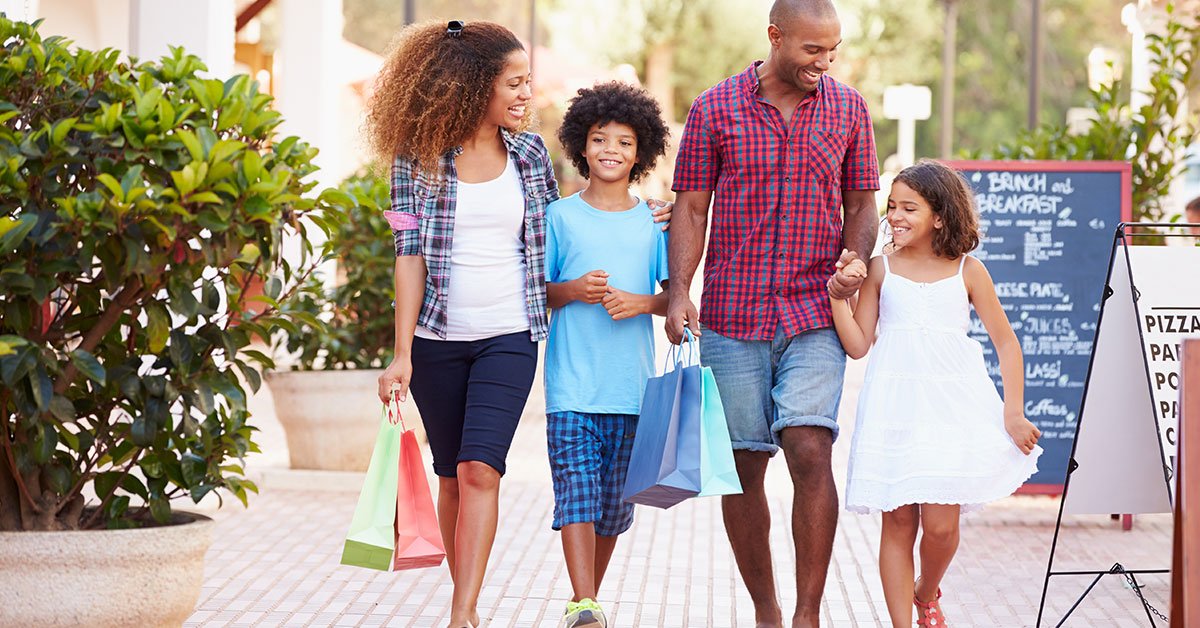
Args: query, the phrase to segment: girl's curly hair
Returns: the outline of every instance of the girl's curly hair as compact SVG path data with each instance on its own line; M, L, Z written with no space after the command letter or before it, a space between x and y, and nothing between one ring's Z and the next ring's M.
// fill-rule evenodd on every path
M435 174L439 160L444 154L463 143L481 124L508 55L525 47L510 30L494 22L466 22L458 36L452 36L444 22L426 22L405 27L376 79L374 94L366 111L366 132L370 147L388 162L399 156L413 159L421 170ZM526 109L525 120L512 131L523 131L532 122L533 104Z
M558 133L559 142L582 177L589 178L590 171L585 154L588 135L592 126L617 122L631 127L636 134L637 146L636 162L630 173L630 182L635 182L652 170L658 157L666 154L669 131L662 117L660 106L645 90L615 81L580 89L570 102Z
M942 220L942 228L934 231L932 246L935 254L946 258L955 259L975 249L980 243L980 229L974 194L964 177L955 169L933 160L923 159L916 164L903 169L893 181L903 183L922 197L929 205L934 214Z

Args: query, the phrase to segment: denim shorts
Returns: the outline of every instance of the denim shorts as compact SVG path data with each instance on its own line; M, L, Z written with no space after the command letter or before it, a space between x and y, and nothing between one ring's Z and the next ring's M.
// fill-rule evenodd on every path
M547 414L547 442L555 501L552 529L557 530L574 523L593 523L598 536L616 536L628 530L632 524L634 505L623 500L622 495L627 475L638 416L625 414L600 414L565 411Z
M843 388L846 355L834 329L828 328L810 330L788 338L780 327L771 341L746 341L723 336L703 327L700 342L701 364L711 367L720 392L734 450L768 451L772 455L779 450L781 430L789 427L817 426L829 429L834 439L838 436L837 414Z

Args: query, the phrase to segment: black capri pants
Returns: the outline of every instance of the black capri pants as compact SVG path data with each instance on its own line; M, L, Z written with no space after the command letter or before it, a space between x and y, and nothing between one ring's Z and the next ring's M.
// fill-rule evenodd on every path
M444 341L414 337L412 352L413 373L410 388L427 433L433 457L433 470L439 477L456 477L457 464L466 460L487 463L502 475L506 472L506 457L530 391L536 368L537 346L526 331L473 341Z

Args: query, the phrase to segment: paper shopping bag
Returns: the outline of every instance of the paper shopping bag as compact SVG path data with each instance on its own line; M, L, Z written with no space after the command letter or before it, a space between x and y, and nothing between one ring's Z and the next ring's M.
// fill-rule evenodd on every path
M684 365L682 349L674 353L673 368L647 381L631 455L627 478L622 497L631 503L667 508L699 493L701 486L701 418L702 380L698 364ZM687 344L695 348L693 340Z
M438 524L436 512L415 432L407 429L402 434L399 461L399 478L395 514L395 552L393 568L397 570L431 567L440 565L446 553Z
M708 367L701 367L702 378L701 445L701 490L699 496L708 496L740 494L742 490L734 459L731 440L723 406L712 369Z
M386 412L381 420L379 430L364 482L345 542L341 560L343 564L387 571L392 562L395 548L395 523L397 512L397 489L401 444L402 427L389 421Z

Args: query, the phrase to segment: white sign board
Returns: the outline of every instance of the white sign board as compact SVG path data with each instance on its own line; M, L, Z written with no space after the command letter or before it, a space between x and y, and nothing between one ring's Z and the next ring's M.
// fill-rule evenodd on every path
M1077 468L1071 473L1063 507L1063 514L1159 513L1172 511L1173 485L1166 480L1174 468L1178 419L1180 348L1183 337L1200 334L1200 282L1195 273L1200 267L1200 247L1131 246L1118 239L1107 280L1111 293L1103 304L1073 452Z

